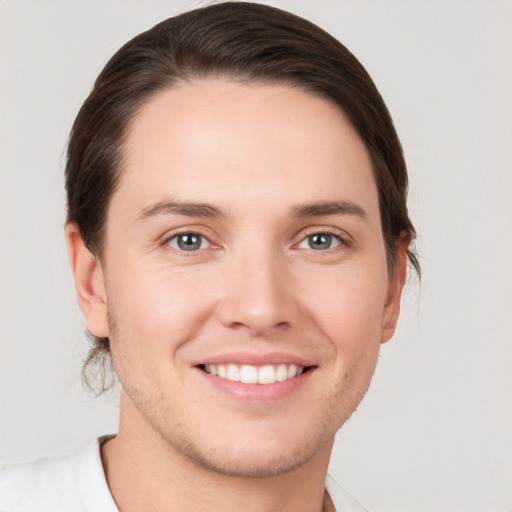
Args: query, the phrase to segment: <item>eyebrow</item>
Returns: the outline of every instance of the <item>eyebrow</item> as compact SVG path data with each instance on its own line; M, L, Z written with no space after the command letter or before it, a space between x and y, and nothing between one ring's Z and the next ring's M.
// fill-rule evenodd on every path
M364 209L355 203L348 201L323 201L307 204L300 204L294 207L291 212L292 216L302 218L318 216L333 215L344 214L353 215L361 218L365 220L367 219L367 215Z
M225 215L223 211L212 205L204 203L199 203L183 201L164 200L144 208L137 218L137 221L142 221L155 216L174 215L180 215L194 217L203 217L207 218L214 217L224 217Z
M144 208L137 218L137 221L142 221L152 217L170 215L180 215L192 217L214 218L215 217L224 217L227 215L219 208L207 203L199 203L184 201L164 200ZM295 205L291 210L291 217L303 218L319 216L344 214L353 215L366 220L367 215L363 208L353 202L347 201L321 201L312 203Z

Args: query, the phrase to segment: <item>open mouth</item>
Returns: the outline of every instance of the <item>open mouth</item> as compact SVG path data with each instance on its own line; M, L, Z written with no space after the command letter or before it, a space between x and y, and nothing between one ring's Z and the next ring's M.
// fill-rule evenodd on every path
M246 384L273 384L277 382L283 382L295 378L312 369L314 367L305 367L292 364L266 365L260 366L229 364L210 364L208 365L199 365L198 367L205 372L223 379L235 382L240 382Z

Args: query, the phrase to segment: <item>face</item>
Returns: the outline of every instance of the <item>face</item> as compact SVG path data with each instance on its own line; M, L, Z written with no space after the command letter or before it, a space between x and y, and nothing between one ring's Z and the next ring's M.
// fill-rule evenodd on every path
M366 148L340 111L328 101L284 85L238 84L219 80L193 83L167 90L150 100L135 117L127 138L121 180L109 206L101 271L105 308L86 315L89 329L98 336L109 336L115 369L122 385L121 422L158 439L193 462L217 472L242 476L262 476L282 473L301 466L320 454L328 458L335 433L356 407L370 383L381 343L391 337L398 313L400 278L388 276L375 181Z

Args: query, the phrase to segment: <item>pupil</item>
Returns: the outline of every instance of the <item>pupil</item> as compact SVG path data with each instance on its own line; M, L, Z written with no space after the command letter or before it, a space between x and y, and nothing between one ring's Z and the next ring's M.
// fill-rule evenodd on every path
M314 249L327 249L330 247L332 239L331 235L325 234L315 234L310 237L310 247Z
M185 234L179 236L178 241L178 245L182 250L189 251L195 250L199 248L201 244L200 236L193 234Z

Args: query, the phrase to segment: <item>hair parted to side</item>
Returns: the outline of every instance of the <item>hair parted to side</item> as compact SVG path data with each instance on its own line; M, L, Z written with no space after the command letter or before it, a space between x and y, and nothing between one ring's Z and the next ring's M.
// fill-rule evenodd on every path
M408 184L407 170L400 142L387 107L366 70L344 45L314 24L288 12L265 5L243 2L225 2L204 7L167 19L129 41L112 57L98 77L91 92L76 117L69 139L66 170L67 222L76 224L86 247L101 260L107 208L121 177L124 140L130 123L141 107L158 92L195 79L223 78L240 82L283 83L329 99L343 111L366 146L371 157L379 196L379 203L389 271L394 271L397 242L405 237L411 243L415 237L415 230L409 218L406 204ZM97 395L109 388L113 382L106 378L111 368L109 339L92 337L92 345L82 370L83 382L92 389L91 375L99 376ZM421 269L412 244L408 252L409 262L419 275Z

